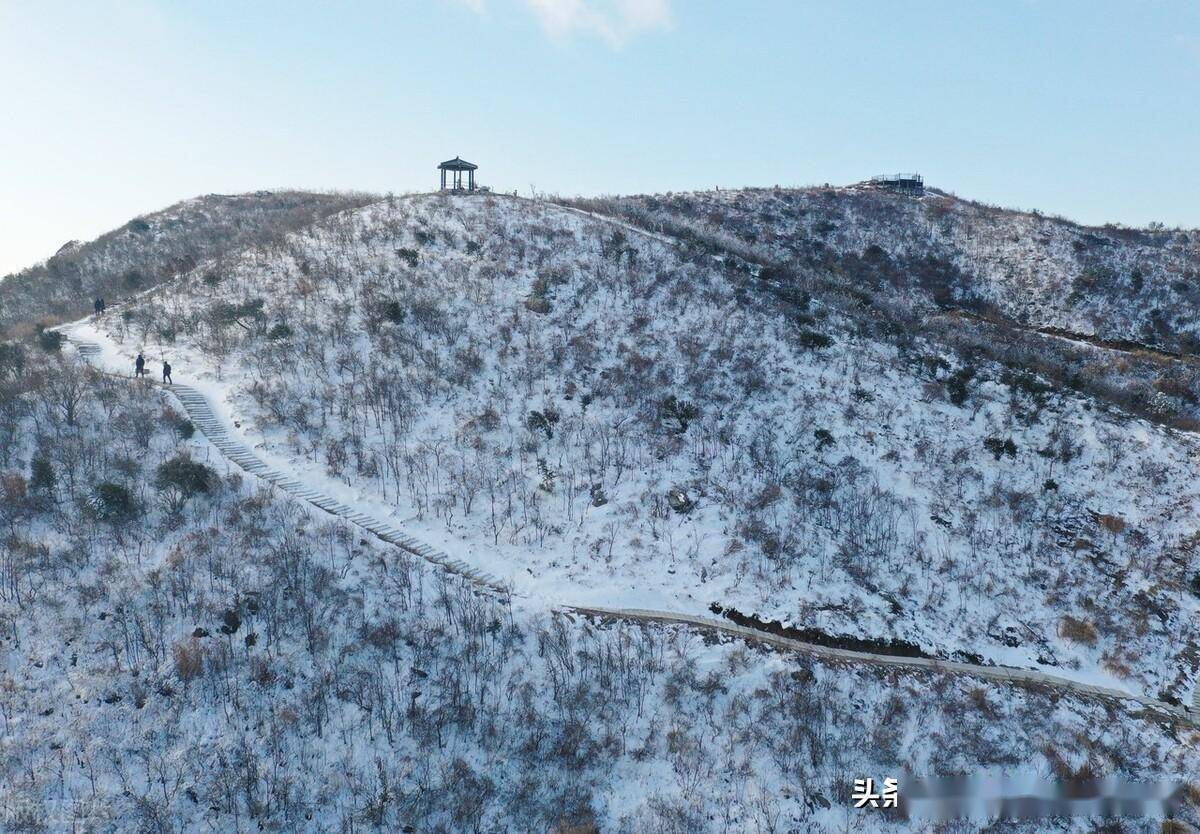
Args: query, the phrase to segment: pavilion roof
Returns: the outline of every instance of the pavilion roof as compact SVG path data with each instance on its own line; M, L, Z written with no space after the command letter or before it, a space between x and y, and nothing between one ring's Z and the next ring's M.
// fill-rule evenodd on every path
M440 170L463 171L477 170L478 166L472 163L466 161L456 156L453 160L450 160L440 163L438 167Z

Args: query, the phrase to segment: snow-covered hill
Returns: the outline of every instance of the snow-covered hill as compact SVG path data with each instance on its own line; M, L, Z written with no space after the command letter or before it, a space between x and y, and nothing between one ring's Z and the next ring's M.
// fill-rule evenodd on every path
M993 313L1024 324L1050 326L1109 339L1130 340L1169 350L1195 352L1200 345L1200 230L1134 229L1116 226L1083 227L1058 217L1001 209L930 190L922 196L908 196L864 184L842 188L752 189L570 201L576 205L621 216L647 228L659 228L688 239L720 245L745 253L751 260L778 263L797 270L825 273L869 292L900 292L942 308L960 307Z
M0 828L7 830L550 832L558 833L893 831L909 827L882 811L853 810L854 779L915 773L1196 780L1200 734L1187 720L1066 689L816 659L668 625L583 618L562 604L649 608L777 619L803 637L892 652L1034 667L1060 677L1190 703L1200 674L1199 438L1186 427L1189 362L1165 354L1034 332L1022 323L1077 329L1075 302L1028 283L1045 319L1004 307L1026 254L956 254L955 269L971 277L950 295L923 288L922 259L944 257L864 208L889 198L858 190L712 196L738 208L724 218L684 219L674 196L568 206L493 196L420 195L292 218L291 234L262 239L274 219L230 231L229 213L180 276L68 329L100 348L91 361L114 372L103 376L51 340L0 343ZM512 585L511 597L463 581L372 536L364 527L322 514L227 459L190 424L171 394L131 379L133 354L169 361L216 411L214 420L298 484L381 519ZM191 238L164 231L161 247L130 227L93 276L111 281L120 264L161 261ZM782 212L789 199L839 204L847 219L818 258L808 233ZM979 242L1034 221L955 202L948 208ZM1113 340L1137 331L1136 304L1119 312L1135 330L1095 331ZM1131 385L1163 396L1163 407L1139 407ZM1056 822L1056 830L1095 831L1084 817ZM1158 831L1158 820L1124 820L1125 830ZM1195 786L1181 818L1198 824ZM894 211L928 213L933 196ZM1146 288L1175 267L1146 268Z
M948 773L1012 767L1064 776L1117 772L1140 779L1193 775L1200 767L1195 745L1179 744L1178 729L1126 707L960 678L829 666L731 643L714 643L682 630L591 623L482 594L341 522L332 522L237 470L185 422L170 397L147 384L100 376L68 358L40 357L7 344L0 354L0 520L7 534L0 542L0 823L10 831L477 831L670 832L896 830L888 815L848 809L853 779L901 772Z
M760 291L859 308L858 322L876 336L898 344L915 333L942 345L969 363L983 357L1021 372L1033 372L1051 386L1073 390L1151 420L1194 431L1200 429L1200 361L1194 356L1197 303L1191 287L1197 275L1199 231L1082 227L1062 219L980 205L931 190L920 196L895 194L864 184L842 188L747 190L566 201L572 207L596 212L660 233L665 230L694 252L706 253L759 278Z
M268 245L275 238L344 209L360 206L374 198L358 194L328 194L288 191L262 192L240 195L205 195L137 218L89 243L71 241L45 262L0 280L0 334L29 329L34 322L57 322L89 313L95 298L104 297L109 304L152 287L203 262L254 244Z
M852 297L795 292L703 247L680 246L556 206L508 198L431 196L382 202L327 220L276 245L203 267L95 327L120 350L170 358L178 378L207 386L250 440L302 476L341 482L344 496L393 510L416 532L537 599L706 611L713 604L806 629L942 656L1035 667L1170 699L1191 698L1200 655L1195 538L1199 496L1191 476L1198 440L1051 384L1022 368L966 358L922 333L893 334Z

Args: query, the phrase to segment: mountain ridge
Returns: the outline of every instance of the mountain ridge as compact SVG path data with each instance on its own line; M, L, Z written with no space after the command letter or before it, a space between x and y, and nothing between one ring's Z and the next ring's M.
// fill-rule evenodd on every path
M374 195L289 191L255 191L237 195L208 194L182 200L163 209L139 216L89 242L70 241L45 260L0 279L0 333L30 330L35 323L51 324L89 313L96 298L103 297L110 303L153 287L196 264L303 227L320 218L378 199Z

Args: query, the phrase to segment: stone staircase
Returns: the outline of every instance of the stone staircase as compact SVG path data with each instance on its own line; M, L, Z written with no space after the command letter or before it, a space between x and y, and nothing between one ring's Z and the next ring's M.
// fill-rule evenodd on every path
M498 579L421 542L390 525L294 479L263 461L243 441L232 435L222 421L218 419L206 397L194 387L179 383L160 386L178 400L184 412L199 431L227 458L245 471L322 510L365 529L381 539L492 592L510 594L510 588ZM68 336L70 342L81 357L94 364L102 352L98 345Z

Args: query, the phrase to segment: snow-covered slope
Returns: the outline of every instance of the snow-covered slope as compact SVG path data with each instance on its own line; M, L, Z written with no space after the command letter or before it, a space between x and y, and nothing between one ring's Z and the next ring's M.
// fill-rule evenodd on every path
M554 206L506 198L434 196L383 202L327 220L276 245L202 267L93 329L116 350L170 358L177 377L205 387L262 452L304 477L341 483L341 496L394 512L415 534L506 580L531 599L704 611L712 605L896 649L1025 666L1167 698L1189 698L1198 677L1197 494L1191 474L1198 441L986 359L971 362L918 332L891 336L874 310L773 284L735 262Z
M1026 324L1047 325L1089 335L1136 341L1174 351L1200 348L1200 230L1133 229L1115 226L1083 227L1060 218L982 205L932 190L919 197L896 194L865 184L843 188L749 189L572 201L577 205L620 216L647 228L666 229L683 237L728 246L757 259L827 273L870 292L902 292L943 307L964 307L990 312Z
M824 665L731 643L715 643L678 629L586 622L483 594L343 524L311 511L233 467L187 425L169 394L133 380L101 377L67 358L41 358L7 345L0 355L0 524L0 825L7 831L549 831L564 832L894 831L897 824L882 812L850 810L849 794L856 777L1006 769L1062 776L1117 772L1136 779L1186 778L1200 769L1196 745L1179 742L1186 730L1128 708L962 678ZM1090 831L1082 818L1062 830Z
M289 191L263 192L240 195L207 195L182 202L160 211L137 218L89 243L69 242L46 262L0 280L0 334L40 321L53 322L90 313L94 299L101 296L110 304L193 268L197 264L255 244L267 244L281 235L341 210L359 206L373 199L359 194L327 194Z

